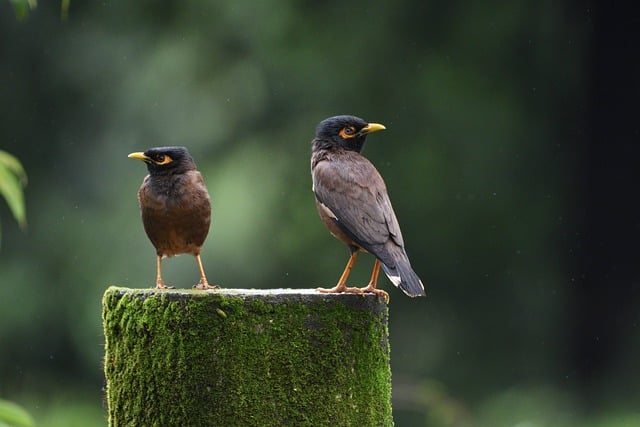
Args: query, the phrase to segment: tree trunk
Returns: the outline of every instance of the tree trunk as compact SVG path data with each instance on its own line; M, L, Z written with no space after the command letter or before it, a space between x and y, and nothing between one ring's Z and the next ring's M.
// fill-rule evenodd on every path
M176 290L138 290L110 287L103 297L103 318L106 341L105 368L109 426L323 426L393 426L391 410L391 382L386 303L376 296L321 294L311 290L224 290L216 291Z

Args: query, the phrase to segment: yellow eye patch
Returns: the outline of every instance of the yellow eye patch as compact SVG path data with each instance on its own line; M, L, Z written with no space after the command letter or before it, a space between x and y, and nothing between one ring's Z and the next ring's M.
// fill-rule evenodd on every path
M174 161L173 160L170 156L162 154L160 154L154 158L154 162L158 165L165 165L170 163Z
M356 131L355 127L351 126L348 126L340 130L339 135L341 137L344 139L348 139L352 138L356 135Z

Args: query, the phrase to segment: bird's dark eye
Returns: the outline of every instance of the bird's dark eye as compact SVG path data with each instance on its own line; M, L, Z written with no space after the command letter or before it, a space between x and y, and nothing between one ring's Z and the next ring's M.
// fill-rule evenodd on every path
M157 154L154 160L157 165L165 165L170 163L174 160L168 155L160 154Z
M355 136L356 132L356 131L355 127L351 126L347 126L342 129L339 133L340 136L345 139L351 138Z

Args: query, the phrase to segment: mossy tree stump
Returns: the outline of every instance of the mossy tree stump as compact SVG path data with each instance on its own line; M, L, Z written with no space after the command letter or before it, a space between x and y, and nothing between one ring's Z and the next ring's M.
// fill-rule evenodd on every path
M103 297L103 318L106 341L105 368L109 426L393 426L390 401L391 387L386 302L377 296L321 294L310 290L277 290L273 291L245 290L194 291L188 290L138 290L110 287Z

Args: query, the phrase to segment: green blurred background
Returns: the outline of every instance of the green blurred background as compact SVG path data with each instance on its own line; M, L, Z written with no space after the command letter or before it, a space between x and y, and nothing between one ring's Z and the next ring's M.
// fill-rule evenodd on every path
M154 284L155 255L140 222L136 192L147 169L125 156L152 146L186 145L198 163L213 198L213 225L202 255L210 281L231 288L304 288L334 285L347 259L347 249L328 234L315 213L309 170L310 143L317 122L335 114L354 114L386 125L388 130L370 137L365 152L385 177L414 267L427 286L428 299L410 300L383 279L380 286L390 291L394 418L398 426L640 426L640 357L637 194L638 120L637 15L604 2L499 1L477 2L431 0L294 2L72 1L66 19L61 19L59 2L42 2L21 22L7 0L0 2L0 148L18 156L30 177L26 193L28 229L22 233L1 199L2 243L0 254L0 397L19 403L33 415L38 426L106 426L102 369L101 297L107 286L148 287ZM193 258L184 256L165 262L165 280L180 287L189 287L199 278ZM355 268L351 282L365 284L373 261L365 254Z

